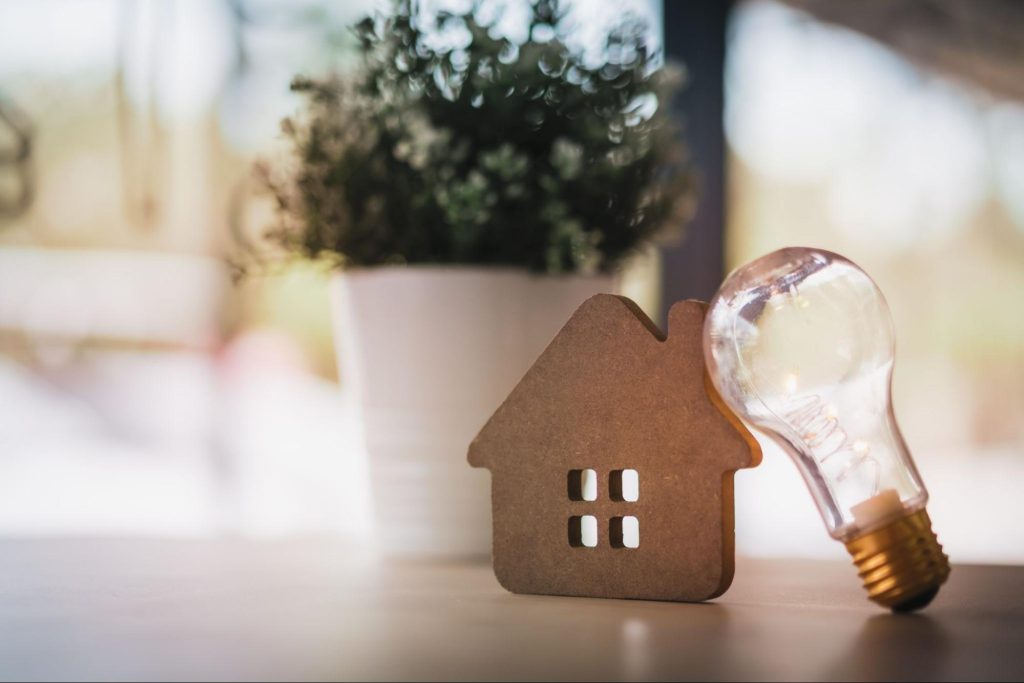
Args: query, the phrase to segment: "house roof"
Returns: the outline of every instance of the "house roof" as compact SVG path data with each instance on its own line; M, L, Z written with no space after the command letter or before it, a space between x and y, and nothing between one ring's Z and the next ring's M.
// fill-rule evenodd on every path
M475 438L468 451L470 465L493 468L552 450L552 444L560 443L567 451L586 443L605 444L610 440L678 436L687 429L700 426L700 440L709 446L702 450L721 463L722 472L757 465L761 453L754 438L718 398L706 376L701 343L705 303L687 300L674 305L670 311L667 336L633 302L623 297L599 293L582 304Z

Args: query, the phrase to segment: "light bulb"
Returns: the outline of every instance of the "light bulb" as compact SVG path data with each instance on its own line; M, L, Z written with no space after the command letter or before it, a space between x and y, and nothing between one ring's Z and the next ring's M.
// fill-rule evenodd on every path
M917 610L930 602L950 573L948 561L937 541L925 508L928 496L893 415L890 392L894 350L893 324L884 297L870 277L848 259L828 251L806 248L787 248L768 254L732 272L711 302L704 327L704 351L711 380L724 401L749 425L776 441L792 458L806 482L831 535L846 544L872 601L898 611Z

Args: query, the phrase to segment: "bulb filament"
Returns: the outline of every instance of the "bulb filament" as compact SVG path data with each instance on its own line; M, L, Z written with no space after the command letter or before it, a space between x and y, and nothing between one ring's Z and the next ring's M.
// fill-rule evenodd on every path
M878 461L870 455L870 447L865 443L858 440L851 442L849 435L839 424L834 406L827 404L819 395L812 394L794 398L782 413L784 419L813 454L819 465L824 465L832 461L841 462L844 455L850 457L835 478L836 482L842 482L856 473L866 472L866 468L870 468L873 493L878 493L880 481L880 467Z

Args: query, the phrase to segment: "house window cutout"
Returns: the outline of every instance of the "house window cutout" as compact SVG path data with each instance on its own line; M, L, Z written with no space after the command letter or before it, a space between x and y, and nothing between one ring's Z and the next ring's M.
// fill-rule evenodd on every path
M612 547L617 548L635 549L639 547L640 540L639 533L639 522L637 517L633 516L613 517L610 522L610 540Z
M581 547L592 548L596 547L598 543L598 527L596 517L589 515L582 516L574 516L569 519L569 525L568 532L570 546L579 548Z
M610 496L613 500L621 502L636 502L639 498L639 475L636 469L623 469L612 472L609 480L610 492Z
M571 501L583 501L592 502L597 500L598 492L598 484L596 471L592 469L586 469L582 470L571 470L568 475L568 496Z

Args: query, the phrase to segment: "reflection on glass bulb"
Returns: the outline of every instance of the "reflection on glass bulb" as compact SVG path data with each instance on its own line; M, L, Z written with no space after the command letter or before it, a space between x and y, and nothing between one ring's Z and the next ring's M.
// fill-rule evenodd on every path
M948 562L936 540L925 510L928 495L897 425L891 406L890 391L895 338L888 308L876 284L855 264L836 254L817 249L791 248L774 252L736 270L727 279L710 304L704 331L704 352L712 381L724 400L745 422L769 436L789 453L807 483L831 536L847 544L873 600L896 609L914 609L928 604L948 574Z

